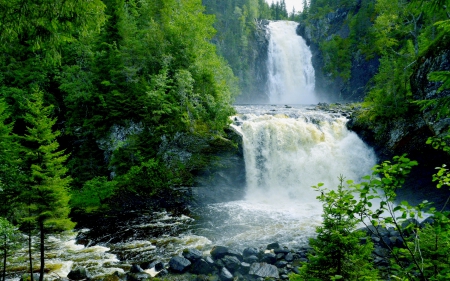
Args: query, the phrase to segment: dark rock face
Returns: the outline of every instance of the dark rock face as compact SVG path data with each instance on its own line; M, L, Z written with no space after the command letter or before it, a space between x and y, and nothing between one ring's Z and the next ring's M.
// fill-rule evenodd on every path
M194 262L202 258L202 252L196 249L189 248L191 249L184 249L182 254L184 258L188 259L189 261Z
M170 268L175 272L179 272L179 273L187 271L191 263L188 259L178 256L171 258L170 262L169 263Z
M428 80L429 74L436 71L450 71L450 50L448 47L450 44L450 35L445 35L433 44L428 52L418 58L414 71L410 79L411 87L414 99L419 100L428 100L450 96L450 89L446 89L440 92L438 90L442 84L442 82ZM450 126L450 118L441 119L436 121L431 113L426 111L423 115L424 120L432 131L434 135L439 135L446 132Z
M240 268L241 262L237 257L233 256L228 256L228 255L221 259L226 268L231 272L234 272Z
M225 281L232 281L233 279L233 275L229 272L227 268L223 267L220 272L219 276L220 280Z
M211 255L213 259L220 259L224 257L228 252L228 248L224 246L214 246L210 252Z
M251 275L264 278L268 277L279 278L279 274L278 270L276 266L265 263L253 263L250 268L249 273Z
M251 255L256 256L257 256L259 252L259 250L257 248L253 247L248 247L250 248L245 248L243 252L243 256L246 257L253 256Z
M91 276L87 269L83 267L76 267L75 269L71 270L67 276L69 279L73 280L77 280L90 279L91 277Z
M224 202L242 199L245 195L246 177L245 163L243 158L242 139L237 133L231 130L226 130L227 138L217 140L210 148L209 154L212 160L211 164L203 170L198 172L195 178L195 187L192 188L192 195L194 203L203 204ZM233 142L238 144L237 149L234 145Z
M316 83L315 90L318 97L323 101L331 102L344 101L361 101L365 95L368 84L371 78L378 72L379 62L378 56L367 60L363 54L356 53L352 55L351 77L348 81L344 81L341 77L332 77L330 74L323 71L325 64L324 55L320 49L318 42L331 40L336 35L344 39L350 35L350 29L347 20L350 13L354 13L350 8L342 7L331 13L328 13L324 18L313 21L310 26L300 23L297 29L297 34L303 37L310 48L312 55L312 63L315 70L315 77Z
M213 273L215 270L213 266L209 263L206 261L202 259L201 259L199 260L198 260L193 264L191 272L195 274L202 274L207 275Z

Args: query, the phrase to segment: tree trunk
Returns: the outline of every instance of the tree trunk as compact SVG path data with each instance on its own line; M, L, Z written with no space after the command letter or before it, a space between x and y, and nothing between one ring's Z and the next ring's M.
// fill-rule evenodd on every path
M6 268L7 252L7 242L6 235L5 233L4 246L4 251L3 268L3 279L1 280L6 281Z
M39 220L40 239L40 274L39 281L43 281L45 264L44 252L45 252L44 246L45 242L44 240L45 236L44 229L44 224L43 220Z
M29 226L28 241L29 258L30 270L30 280L33 281L34 281L33 270L32 258L31 245L31 226Z

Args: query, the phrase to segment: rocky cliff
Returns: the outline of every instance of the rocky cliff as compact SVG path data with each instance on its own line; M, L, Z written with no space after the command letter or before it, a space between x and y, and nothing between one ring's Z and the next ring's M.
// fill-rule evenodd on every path
M323 42L332 40L334 36L338 36L343 39L347 39L351 33L349 22L349 17L357 13L362 1L359 1L356 7L348 8L340 8L333 12L328 13L325 17L307 22L300 22L296 33L305 39L313 54L312 61L315 70L316 82L316 93L321 100L330 102L345 101L362 101L366 93L371 78L377 73L379 64L378 57L368 59L360 52L351 53L351 63L350 78L347 80L339 76L335 76L324 69L326 62L325 62L327 54L324 54L320 47ZM373 0L368 0L367 3Z

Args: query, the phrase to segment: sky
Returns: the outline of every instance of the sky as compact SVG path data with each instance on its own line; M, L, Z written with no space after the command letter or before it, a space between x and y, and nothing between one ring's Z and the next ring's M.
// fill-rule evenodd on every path
M294 5L295 9L297 12L302 10L303 4L303 0L285 0L287 8L288 13L291 13ZM265 0L269 5L273 2L275 3L278 1L276 0ZM281 0L277 0L279 1Z

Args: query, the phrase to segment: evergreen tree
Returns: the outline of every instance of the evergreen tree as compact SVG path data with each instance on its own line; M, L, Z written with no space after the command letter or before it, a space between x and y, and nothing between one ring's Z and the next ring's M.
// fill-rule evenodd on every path
M23 218L23 222L36 226L40 234L40 281L43 281L45 262L44 256L45 248L45 235L48 230L64 230L73 228L74 224L68 217L70 211L68 189L71 178L65 176L67 168L63 165L69 155L64 155L64 151L58 151L59 144L56 139L61 133L58 131L53 131L52 128L56 123L56 119L50 118L53 106L44 106L43 97L43 92L36 91L26 101L26 105L27 112L24 118L27 124L27 133L24 138L26 150L26 162L29 169L29 188L23 194L24 199L30 212L28 216Z

